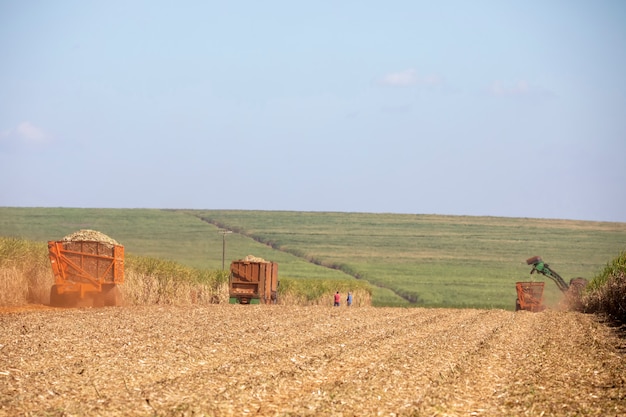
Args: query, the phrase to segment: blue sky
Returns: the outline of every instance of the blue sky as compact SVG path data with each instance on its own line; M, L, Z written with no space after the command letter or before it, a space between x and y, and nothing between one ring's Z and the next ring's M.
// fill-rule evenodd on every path
M626 222L626 1L326 1L304 2L282 1L0 1L0 206L233 209L415 213L572 219Z

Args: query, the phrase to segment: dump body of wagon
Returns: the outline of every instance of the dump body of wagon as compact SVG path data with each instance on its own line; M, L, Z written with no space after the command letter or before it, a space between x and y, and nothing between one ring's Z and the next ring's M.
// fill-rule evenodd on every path
M229 281L229 299L231 304L273 304L277 302L278 275L278 264L274 262L262 261L258 261L238 260L231 263Z
M516 311L523 310L535 312L542 311L545 309L543 297L545 282L517 282L516 285L517 294L516 307Z
M84 299L92 299L94 305L119 305L121 296L117 285L124 283L124 247L120 245L97 241L63 241L48 241L49 256L54 276L55 282L51 289L50 304L56 306L72 306Z

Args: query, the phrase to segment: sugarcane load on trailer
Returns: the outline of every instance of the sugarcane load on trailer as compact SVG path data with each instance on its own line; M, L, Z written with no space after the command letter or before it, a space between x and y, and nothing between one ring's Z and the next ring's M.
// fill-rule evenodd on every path
M531 275L536 272L545 276L554 281L561 292L566 296L570 308L577 309L579 304L582 293L587 284L587 280L583 278L574 278L570 280L569 284L554 270L537 255L526 260L527 265L532 265ZM516 288L518 296L516 302L516 310L541 311L545 309L543 302L543 294L544 282L516 282Z

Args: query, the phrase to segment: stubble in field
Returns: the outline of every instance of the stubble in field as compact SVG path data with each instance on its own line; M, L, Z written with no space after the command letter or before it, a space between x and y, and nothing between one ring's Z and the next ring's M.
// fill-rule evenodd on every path
M217 305L202 307L132 307L93 309L43 309L0 314L0 415L424 415L617 415L626 413L626 360L621 339L593 316L570 312L517 313L500 310L417 309Z

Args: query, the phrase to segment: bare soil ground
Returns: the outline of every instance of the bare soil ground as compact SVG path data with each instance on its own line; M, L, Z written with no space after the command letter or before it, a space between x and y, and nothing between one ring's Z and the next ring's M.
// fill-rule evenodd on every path
M626 415L626 345L614 330L589 314L549 311L538 313L480 310L215 305L206 307L135 307L68 309L38 308L0 311L0 415L53 416L110 415L117 416L266 415L426 415L453 416Z

